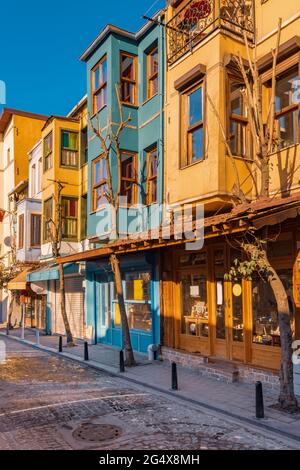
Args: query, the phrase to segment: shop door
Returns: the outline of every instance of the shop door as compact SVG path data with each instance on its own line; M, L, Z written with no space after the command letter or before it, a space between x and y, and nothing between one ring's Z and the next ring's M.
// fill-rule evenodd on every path
M96 312L97 342L112 345L112 335L111 312L110 284L109 282L100 282L96 284L98 285L96 299Z
M226 248L220 248L214 250L214 283L215 293L214 298L215 326L215 335L214 356L230 360L244 360L244 333L243 310L243 288L242 283L237 283L226 281L224 277L231 264L226 262Z

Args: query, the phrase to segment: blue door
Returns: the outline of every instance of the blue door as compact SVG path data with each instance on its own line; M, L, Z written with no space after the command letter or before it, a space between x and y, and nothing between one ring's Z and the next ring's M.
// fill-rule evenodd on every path
M100 278L98 278L96 284L97 288L96 295L96 318L97 342L112 345L112 325L111 310L110 287L110 282L105 282Z

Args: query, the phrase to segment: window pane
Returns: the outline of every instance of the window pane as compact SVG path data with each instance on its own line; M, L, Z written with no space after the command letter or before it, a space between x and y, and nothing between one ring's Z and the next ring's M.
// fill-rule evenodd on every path
M122 162L121 167L122 177L134 179L135 177L135 169L134 167L135 159L133 155L122 154Z
M95 209L97 209L101 207L103 205L108 203L108 197L107 199L108 191L108 185L105 183L99 187L95 189Z
M149 272L141 272L139 273L125 273L125 292L126 300L145 301L150 301L150 281L151 277Z
M199 122L202 121L203 116L202 109L202 86L198 89L190 94L188 99L189 105L188 110L189 108L189 125L190 127Z
M121 76L128 79L133 80L135 79L134 72L134 59L131 57L127 57L129 56L122 55L121 58Z
M158 93L158 77L154 78L156 79L151 80L150 89L150 95L152 96Z
M105 59L102 63L102 83L107 82L107 60Z
M152 76L157 73L158 73L158 51L156 50L155 52L151 54L150 59L150 76Z
M121 185L121 196L128 198L127 199L127 204L130 205L134 203L135 202L134 193L134 183L122 180Z
M297 70L294 70L287 75L283 77L278 79L276 85L276 111L279 111L284 108L288 106L299 102L299 76Z
M151 307L150 304L140 303L136 304L126 303L126 310L128 319L129 327L130 329L134 329L146 331L151 331L152 325Z
M100 69L98 66L94 71L94 83L95 91L100 85Z
M135 101L135 85L131 83L127 82L122 82L121 89L122 101L128 103L132 103L132 105Z
M100 181L100 170L101 160L99 160L94 163L94 185L99 183Z
M209 333L208 320L207 291L207 283L206 276L195 274L187 274L182 276L181 284L182 304L182 315L181 330L183 334L197 336L208 337Z
M278 148L282 148L298 143L299 138L298 137L300 121L299 111L295 110L287 113L283 116L277 119L277 124Z
M255 343L273 346L280 346L280 338L279 336L277 306L274 295L269 283L265 282L261 279L254 279L252 283L252 300L253 322L253 342Z
M204 134L203 131L203 127L201 127L197 129L190 133L191 145L191 158L192 162L197 161L203 159L204 155L203 150L204 143L203 138Z
M245 125L239 122L232 120L230 122L230 146L232 154L238 156L244 156L245 154Z
M156 151L151 152L150 157L150 161L149 168L150 176L152 177L157 176L157 170L158 162L157 153L157 149L154 150Z
M230 92L230 110L231 114L234 114L242 116L244 115L243 104L243 98L241 93L241 89L244 88L242 84L235 83L231 83Z

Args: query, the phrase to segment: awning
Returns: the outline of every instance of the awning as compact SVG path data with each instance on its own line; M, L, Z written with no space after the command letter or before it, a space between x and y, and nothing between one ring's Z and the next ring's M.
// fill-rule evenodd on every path
M26 290L27 288L27 280L28 272L32 269L30 268L26 268L13 279L8 283L8 289L11 290Z
M27 282L35 282L53 280L59 280L59 265L49 265L29 273L27 276ZM79 265L74 263L69 263L64 266L64 274L66 275L79 274Z

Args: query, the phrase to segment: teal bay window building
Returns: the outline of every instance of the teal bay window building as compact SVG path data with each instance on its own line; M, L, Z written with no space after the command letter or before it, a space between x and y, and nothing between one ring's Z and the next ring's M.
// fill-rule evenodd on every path
M86 64L87 70L88 103L89 115L95 128L103 130L103 134L110 124L116 130L120 121L120 103L122 108L123 119L129 122L120 134L119 143L122 157L118 160L114 145L110 151L109 158L114 196L118 193L122 201L117 211L118 229L118 238L144 231L150 219L152 228L158 227L161 221L161 212L158 208L163 202L164 78L165 62L164 53L165 47L164 28L160 25L161 13L159 13L136 33L131 33L114 26L108 25L84 52L81 58ZM159 253L155 251L147 252L140 251L119 256L123 282L126 308L133 347L138 352L146 353L149 345L160 343ZM92 327L95 341L117 347L122 347L122 334L119 308L116 299L113 277L107 257L86 261L86 306L88 327ZM89 183L87 229L90 248L104 248L112 229L110 213L107 209L109 183L103 150L100 141L89 125L88 144L88 179Z

